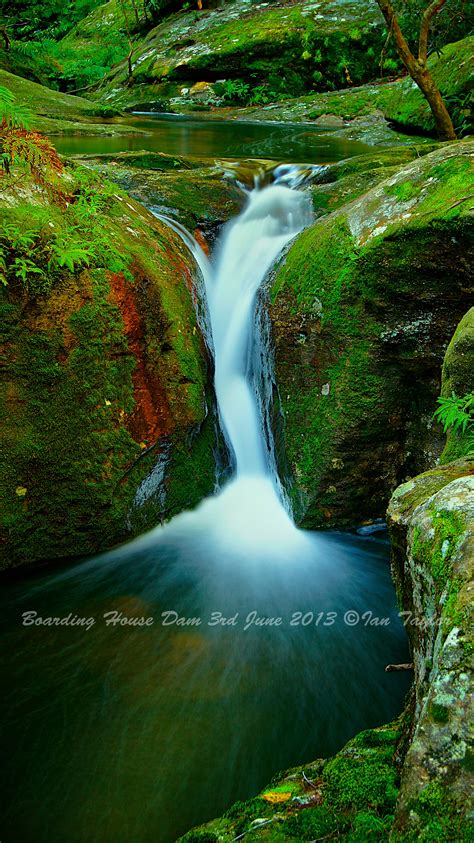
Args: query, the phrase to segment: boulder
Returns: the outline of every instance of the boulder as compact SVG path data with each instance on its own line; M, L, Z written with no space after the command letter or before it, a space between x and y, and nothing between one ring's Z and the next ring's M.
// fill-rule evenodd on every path
M466 141L441 148L406 165L360 197L319 220L294 241L269 282L269 307L273 328L276 374L284 423L284 443L280 438L279 454L287 453L291 478L289 484L296 517L303 526L347 525L382 516L393 489L405 478L433 466L443 447L440 428L433 430L432 418L440 388L440 372L445 349L472 296L472 218L466 185L474 143Z
M214 489L216 436L212 393L209 388L209 361L195 313L199 280L194 260L178 236L116 186L83 167L68 168L61 181L71 196L66 207L33 186L23 185L21 191L5 191L0 199L4 224L1 240L7 286L1 286L3 373L2 377L3 439L2 498L4 502L1 543L1 566L10 567L56 558L96 553L197 503Z

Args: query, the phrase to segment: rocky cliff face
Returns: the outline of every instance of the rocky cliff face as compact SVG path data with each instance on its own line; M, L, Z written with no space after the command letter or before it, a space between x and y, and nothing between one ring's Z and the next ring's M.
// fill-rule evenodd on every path
M436 405L443 354L458 321L466 309L473 288L470 267L472 221L468 188L472 143L466 142L438 150L400 169L367 193L319 220L298 238L276 271L270 288L270 307L276 351L276 372L285 424L285 445L294 479L292 494L297 518L304 526L347 525L382 515L391 492L401 480L431 466L443 445L433 435L432 414Z
M4 442L2 496L5 503L2 538L2 567L13 566L41 560L97 552L196 503L213 489L215 476L213 399L209 392L209 360L195 317L196 269L181 239L115 186L101 181L85 168L73 168L62 178L71 198L68 207L60 207L33 187L2 195L3 226L1 241L7 286L2 287Z

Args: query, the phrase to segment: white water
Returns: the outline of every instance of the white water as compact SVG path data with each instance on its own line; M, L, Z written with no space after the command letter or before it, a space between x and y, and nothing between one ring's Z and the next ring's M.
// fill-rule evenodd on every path
M249 378L249 365L256 293L267 272L288 241L310 221L309 198L305 195L277 185L250 194L248 207L228 228L222 240L215 273L207 278L207 293L215 355L215 386L222 426L234 454L237 479L250 476L262 478L268 476L268 464L256 399Z
M202 319L215 363L215 389L221 426L232 458L233 477L216 495L203 501L196 510L179 515L164 528L159 528L134 542L148 544L160 538L160 533L175 542L209 543L214 553L216 549L235 552L236 548L244 554L265 550L273 560L277 557L284 559L307 550L309 538L296 528L283 502L265 439L256 388L252 379L251 362L254 343L256 295L267 273L284 248L312 220L311 201L308 195L279 183L249 193L246 207L238 217L226 226L216 251L215 259L212 264L195 240L179 223L163 218L182 238L194 256L203 276L208 310Z

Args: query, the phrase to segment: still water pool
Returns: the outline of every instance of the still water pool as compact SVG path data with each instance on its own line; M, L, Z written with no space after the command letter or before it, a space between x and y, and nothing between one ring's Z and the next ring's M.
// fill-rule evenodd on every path
M134 125L137 130L145 130L148 134L126 135L115 137L94 136L54 137L53 142L59 152L66 155L77 154L98 154L145 150L180 156L216 157L244 159L249 157L291 162L328 163L373 150L370 146L360 142L336 138L330 130L321 130L306 124L276 124L198 119L194 117L160 116L142 116L127 118L126 125Z

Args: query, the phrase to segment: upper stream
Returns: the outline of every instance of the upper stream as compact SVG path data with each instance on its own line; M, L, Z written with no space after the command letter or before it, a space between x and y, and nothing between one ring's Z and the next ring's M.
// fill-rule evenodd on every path
M192 244L204 276L215 361L215 383L221 423L233 464L233 478L214 497L131 543L100 557L5 586L1 600L4 641L3 745L8 765L2 833L3 843L168 843L191 827L224 812L234 801L254 795L279 770L334 753L359 730L389 721L400 712L409 681L407 674L384 672L387 663L408 661L406 638L398 616L388 562L388 544L381 538L299 531L294 525L281 494L271 449L263 434L254 358L256 293L280 250L312 219L307 195L279 184L252 192L239 218L226 226L210 261ZM152 619L140 627L126 623L130 618ZM52 617L67 619L60 624L34 623Z

